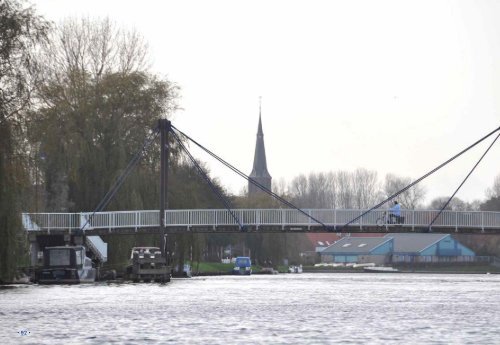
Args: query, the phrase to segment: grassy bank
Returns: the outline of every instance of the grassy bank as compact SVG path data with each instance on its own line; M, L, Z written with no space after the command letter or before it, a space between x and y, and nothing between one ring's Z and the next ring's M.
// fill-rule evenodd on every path
M233 264L226 264L214 262L202 262L198 263L194 263L191 267L192 273L196 274L201 273L210 273L227 274L231 272L234 266Z
M215 262L201 262L199 263L194 263L191 267L193 274L231 274L234 267L234 264L230 263L231 264L226 264ZM262 271L262 267L258 266L252 265L252 273L259 273ZM281 273L286 273L289 269L285 266L278 266L276 269Z

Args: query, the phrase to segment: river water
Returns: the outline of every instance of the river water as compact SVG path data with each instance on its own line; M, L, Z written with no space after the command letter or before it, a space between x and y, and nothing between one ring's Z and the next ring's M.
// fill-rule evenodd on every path
M47 286L29 285L0 290L0 344L256 344L500 344L500 275L358 274L331 274L296 274L204 277L174 280L167 284L114 284L100 283L76 286Z

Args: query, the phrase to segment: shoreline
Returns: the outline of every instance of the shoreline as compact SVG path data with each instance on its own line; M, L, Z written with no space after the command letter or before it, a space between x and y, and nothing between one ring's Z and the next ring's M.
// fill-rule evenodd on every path
M382 275L391 274L396 274L400 273L407 274L435 274L446 275L444 274L461 275L467 274L474 275L499 275L500 272L466 271L408 271L386 272L368 272L357 270L314 270L308 271L306 270L302 273L325 274L384 274ZM222 272L200 272L191 276L196 277L225 276L233 275L232 273ZM13 288L20 285L38 285L37 283L31 282L25 282L21 283L17 282L7 283L2 282L0 285L0 289ZM131 281L120 279L116 279L112 280L104 280L94 282L96 283L106 283L110 284L115 283L126 283ZM251 275L282 275L287 274L296 275L301 273L281 272L277 274L259 273L254 273ZM172 279L189 279L192 277L172 277Z
M346 273L381 273L386 274L390 273L421 274L487 274L485 275L492 274L500 274L500 272L491 271L436 271L430 270L426 271L422 270L415 271L405 270L400 270L396 272L368 272L357 270L339 270L335 271L331 270L304 270L304 273L341 273L339 274Z

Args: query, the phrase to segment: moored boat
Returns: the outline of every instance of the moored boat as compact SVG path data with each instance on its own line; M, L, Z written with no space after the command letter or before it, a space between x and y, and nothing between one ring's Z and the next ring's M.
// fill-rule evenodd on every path
M232 272L233 274L242 275L250 275L252 274L251 261L249 257L237 257L235 261L235 264Z
M127 266L125 274L126 278L131 280L134 282L149 282L153 281L162 283L169 282L171 277L171 270L169 265L167 265L167 259L162 253L159 247L133 247L131 253L129 265Z
M303 271L302 265L297 266L295 265L291 265L293 266L289 266L288 271L290 273L302 273Z
M391 267L375 266L373 267L365 267L362 269L366 272L377 273L395 273L399 272L399 270L395 268Z
M38 284L68 284L91 283L96 281L96 269L92 267L92 260L85 255L86 250L84 246L58 246L56 247L47 247L44 251L44 264L39 274L38 279Z
M263 274L278 274L279 272L272 267L262 267L260 273Z
M358 263L360 264L355 264L351 267L355 268L359 268L372 267L376 267L376 264L374 263Z

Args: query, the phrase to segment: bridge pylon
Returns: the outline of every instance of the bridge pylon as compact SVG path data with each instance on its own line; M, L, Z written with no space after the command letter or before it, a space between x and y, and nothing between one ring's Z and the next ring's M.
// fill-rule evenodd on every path
M161 118L159 121L158 126L160 133L160 153L161 157L160 166L160 208L159 206L160 213L159 218L160 230L162 235L161 242L161 248L162 254L166 256L166 237L165 230L166 226L165 217L165 211L168 207L168 176L169 154L170 153L169 146L168 137L171 130L171 122L165 118Z

